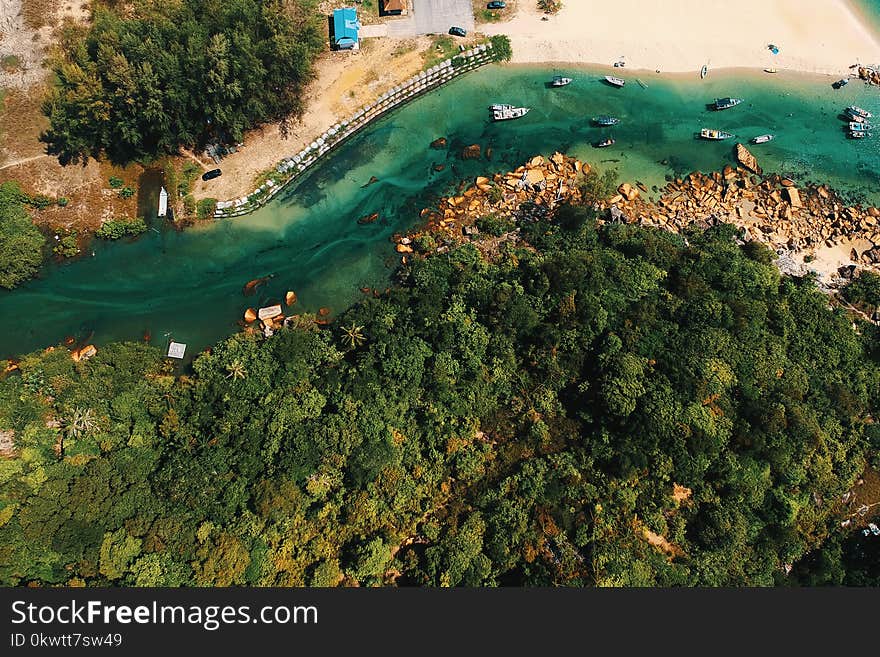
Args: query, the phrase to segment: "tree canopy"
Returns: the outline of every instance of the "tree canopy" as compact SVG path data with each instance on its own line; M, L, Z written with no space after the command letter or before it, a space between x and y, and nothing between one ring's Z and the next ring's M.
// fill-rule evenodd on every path
M731 226L685 236L620 224L597 229L588 209L568 207L557 220L523 228L534 249L508 247L488 262L472 244L410 263L386 296L364 299L326 329L306 322L268 338L241 332L196 358L191 373L178 377L156 349L141 344L110 344L89 360L75 363L63 348L31 354L0 381L0 429L14 444L12 457L0 459L0 582L7 584L170 585L277 585L396 584L442 586L523 585L760 585L839 582L878 584L877 539L841 528L839 500L861 474L880 464L878 332L868 323L858 328L807 280L783 278L761 249L737 247Z
M22 192L19 186L13 182L0 183L0 287L10 289L35 275L40 268L43 258L42 251L45 241L41 232L34 226L26 209Z
M302 110L302 92L312 76L312 58L324 45L313 0L183 0L174 3L146 0L126 10L97 6L89 29L70 27L65 31L60 55L54 61L56 84L42 107L51 124L42 138L64 164L105 154L118 163L174 152L181 146L191 147L215 140L226 142L241 140L244 130L267 121L283 119Z

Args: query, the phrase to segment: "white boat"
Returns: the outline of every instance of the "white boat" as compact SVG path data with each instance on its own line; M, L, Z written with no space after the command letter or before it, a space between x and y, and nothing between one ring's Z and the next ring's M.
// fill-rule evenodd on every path
M611 137L607 137L593 144L593 148L602 148L611 146L615 144L615 140Z
M867 119L861 116L855 115L847 114L851 122L862 123L867 123Z
M719 111L731 108L741 104L744 100L737 98L726 97L724 98L716 98L712 106L716 111Z
M734 136L733 134L715 129L702 128L700 131L700 137L704 139L711 140L723 140L731 138Z
M848 134L849 138L854 139L861 139L872 136L872 134L864 131L850 131Z
M778 72L778 70L774 68L766 68L762 70L767 73L774 74Z
M561 87L565 86L569 84L573 81L571 77L558 76L554 76L551 82L551 87Z
M508 104L494 104L487 107L491 111L500 111L508 109L511 109L515 106Z
M853 116L859 116L865 118L872 118L873 115L868 111L856 106L851 106L846 108L845 112Z
M707 76L708 72L708 65L703 65L700 72L700 78L703 79Z
M750 140L752 144L759 144L766 143L774 139L774 135L768 134L757 136Z
M619 123L619 119L615 117L609 116L599 116L593 118L592 122L600 126L610 126L615 125Z
M617 77L611 76L604 76L604 80L613 86L620 88L625 85L625 80Z
M531 109L527 107L511 107L500 110L493 111L493 121L499 121L510 120L520 118L526 115Z
M871 124L863 122L851 122L848 124L849 130L857 132L866 131L871 127Z

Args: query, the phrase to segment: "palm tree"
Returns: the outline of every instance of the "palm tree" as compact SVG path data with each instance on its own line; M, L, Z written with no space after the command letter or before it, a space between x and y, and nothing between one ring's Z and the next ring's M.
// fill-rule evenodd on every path
M343 340L349 344L350 348L354 349L359 345L365 342L366 338L363 333L364 326L352 323L349 327L344 327L343 330L344 335Z
M89 435L98 429L99 423L97 416L92 409L83 409L78 407L73 409L69 417L64 419L63 424L66 435L74 439L80 437Z
M232 378L233 380L242 379L247 376L247 372L244 366L238 359L234 359L231 363L226 366L228 374L226 378Z

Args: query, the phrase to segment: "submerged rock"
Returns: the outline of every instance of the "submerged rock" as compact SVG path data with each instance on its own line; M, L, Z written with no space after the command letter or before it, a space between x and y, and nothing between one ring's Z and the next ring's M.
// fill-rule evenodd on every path
M440 137L431 142L430 147L434 149L442 149L447 147L447 141L446 137Z
M466 160L471 159L479 159L481 156L481 146L477 144L473 144L464 148L461 153L461 158Z

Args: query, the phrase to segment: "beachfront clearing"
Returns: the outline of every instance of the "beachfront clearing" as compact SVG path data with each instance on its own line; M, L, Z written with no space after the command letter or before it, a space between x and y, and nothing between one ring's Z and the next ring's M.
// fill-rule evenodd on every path
M641 0L618 0L612 3L566 1L556 15L545 16L533 2L520 2L515 16L507 20L479 25L478 29L488 34L507 34L513 43L513 62L572 62L610 64L625 54L628 68L667 72L698 72L706 61L711 61L713 68L743 67L793 69L805 72L840 74L847 72L851 63L880 63L880 39L861 21L848 0L741 0L734 6L721 0L665 0L661 3ZM777 56L767 49L767 43L779 44L780 51Z
M410 39L371 39L363 41L358 51L332 52L316 61L316 78L306 92L306 110L301 118L290 126L288 134L284 136L278 124L271 124L250 132L245 136L244 147L222 160L223 177L207 182L198 181L194 188L195 197L233 198L250 193L255 188L254 181L261 173L273 168L280 160L297 152L337 121L350 115L353 110L372 100L422 69L426 60L432 52L433 41L428 37L418 37ZM212 169L213 163L202 158L203 165Z

